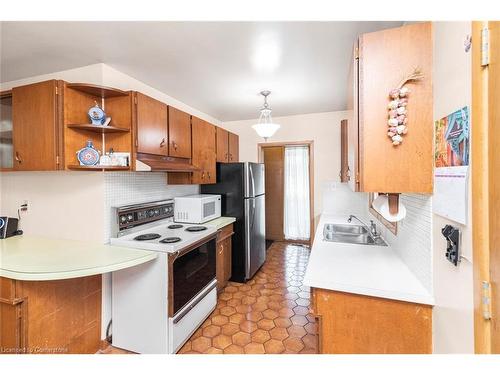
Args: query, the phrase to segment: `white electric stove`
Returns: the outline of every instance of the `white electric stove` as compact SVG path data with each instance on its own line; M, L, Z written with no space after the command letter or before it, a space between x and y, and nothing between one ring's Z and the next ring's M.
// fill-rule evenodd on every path
M113 236L109 242L114 245L154 251L160 253L155 261L113 273L112 280L112 316L113 346L140 353L175 353L203 322L216 307L216 239L217 229L211 225L181 224L173 222L174 200L166 200L137 205L115 208L116 221Z

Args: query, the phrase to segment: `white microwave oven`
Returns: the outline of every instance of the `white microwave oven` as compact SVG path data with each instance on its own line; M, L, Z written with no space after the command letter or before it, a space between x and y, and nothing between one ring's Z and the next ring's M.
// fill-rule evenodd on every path
M191 195L174 198L174 221L182 223L187 223L200 224L217 218L221 216L221 195L203 194L198 194L196 195Z

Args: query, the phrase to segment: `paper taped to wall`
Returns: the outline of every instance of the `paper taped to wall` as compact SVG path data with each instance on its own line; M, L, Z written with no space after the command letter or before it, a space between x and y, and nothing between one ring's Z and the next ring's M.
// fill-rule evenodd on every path
M463 166L459 167L444 167L435 169L433 205L433 212L439 215L462 224L467 224L468 186L468 166Z

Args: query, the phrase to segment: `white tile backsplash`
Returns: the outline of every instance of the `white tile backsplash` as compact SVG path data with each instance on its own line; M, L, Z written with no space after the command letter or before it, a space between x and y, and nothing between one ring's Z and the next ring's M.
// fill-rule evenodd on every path
M166 173L162 172L108 172L104 174L104 209L105 215L104 222L105 224L104 237L105 242L109 242L112 221L115 220L112 208L130 204L142 203L159 200L173 198L173 197L199 193L199 185L167 185Z
M405 218L398 223L398 230L396 236L381 224L377 226L381 228L382 234L389 244L398 254L409 268L429 292L432 293L432 223L431 196L419 194L401 194L400 198L407 210L407 214ZM376 219L370 214L372 219Z
M369 214L368 205L368 193L353 192L347 184L333 181L325 181L323 185L323 206L322 213L340 215L354 214L362 218L368 217L378 223L377 227L381 230L382 235L387 241L393 250L397 252L408 267L428 291L432 293L432 223L431 196L419 194L401 194L401 199L407 210L407 217L398 223L398 231L396 236L379 222L373 215Z

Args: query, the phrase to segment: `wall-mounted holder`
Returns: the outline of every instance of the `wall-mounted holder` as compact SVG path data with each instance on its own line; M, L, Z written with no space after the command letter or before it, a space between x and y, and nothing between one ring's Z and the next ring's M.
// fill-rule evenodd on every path
M384 217L387 221L392 222L397 222L402 220L406 215L406 209L400 200L400 193L378 193L378 195L375 199L372 204L373 208Z
M460 260L459 244L460 242L460 230L450 225L446 225L446 226L442 228L442 235L446 238L447 244L446 253L445 255L448 260L457 267Z

